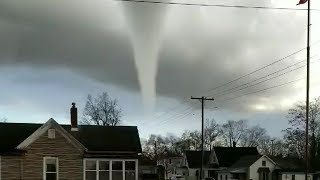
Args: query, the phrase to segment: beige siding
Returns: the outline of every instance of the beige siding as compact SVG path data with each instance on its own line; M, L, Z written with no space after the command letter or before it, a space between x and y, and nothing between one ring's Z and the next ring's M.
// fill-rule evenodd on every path
M82 152L81 152L69 142L66 139L63 135L56 131L56 135L55 139L47 139L48 132L44 133L41 137L34 142L27 148L27 152L23 158L20 164L20 159L23 157L19 157L11 158L2 156L2 160L5 160L7 164L2 163L3 167L2 179L9 180L13 179L17 180L18 172L23 171L22 175L24 180L43 180L43 161L44 157L58 157L59 166L59 180L83 180L83 165Z
M4 180L18 180L22 178L21 170L21 166L22 160L21 156L1 156L1 179Z

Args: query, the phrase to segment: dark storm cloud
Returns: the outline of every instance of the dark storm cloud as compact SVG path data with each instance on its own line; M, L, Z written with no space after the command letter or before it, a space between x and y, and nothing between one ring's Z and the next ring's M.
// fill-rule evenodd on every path
M295 12L208 8L171 6L169 11L161 51L159 57L159 61L157 81L157 90L158 94L179 99L185 98L191 95L200 95L207 90L212 88L269 63L298 49L303 47L304 22L301 16L296 16ZM84 1L74 1L42 2L34 0L23 3L13 0L0 2L0 22L1 26L0 35L1 43L0 47L1 65L26 65L44 68L57 68L62 67L105 83L111 83L132 90L138 90L137 74L134 67L133 53L127 33L124 27L120 12L116 10L119 5L107 1L103 3L99 1L89 4ZM266 72L278 69L291 62L288 61L270 69ZM260 85L259 89L273 85L274 81ZM259 5L271 5L270 1L264 0ZM280 95L288 90L285 88L275 92ZM251 101L255 101L256 97L252 96Z

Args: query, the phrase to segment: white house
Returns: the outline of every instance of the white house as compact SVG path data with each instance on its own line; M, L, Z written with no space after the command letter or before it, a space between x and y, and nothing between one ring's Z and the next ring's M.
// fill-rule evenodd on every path
M236 162L240 157L249 155L253 155L257 156L258 152L256 148L252 147L215 147L210 151L204 151L203 174L203 179L209 178L210 179L218 179L218 171L220 176L224 176L222 177L230 180L231 176L230 172L226 171L223 174L222 170L226 169ZM197 180L199 179L201 164L201 151L186 151L184 155L184 161L183 159L184 164L183 166L187 172L185 178L189 180Z
M228 168L222 169L218 172L218 180L277 180L304 180L303 165L304 164L297 159L293 158L272 157L264 156L243 156L236 162ZM312 179L312 174L309 175L310 180Z

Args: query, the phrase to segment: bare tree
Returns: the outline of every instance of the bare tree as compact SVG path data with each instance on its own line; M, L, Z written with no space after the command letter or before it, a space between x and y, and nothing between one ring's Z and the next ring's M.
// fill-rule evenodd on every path
M233 143L238 144L240 140L245 133L245 132L247 129L248 128L247 121L243 120L236 121L232 120L228 120L222 127L223 133L223 137L227 146L232 147L233 145Z
M222 131L220 125L216 123L217 122L213 119L211 120L207 119L206 124L206 126L204 130L205 136L205 144L210 151L211 151L213 147L217 137L220 135L221 135Z
M292 156L295 156L300 158L304 158L305 154L305 135L305 131L302 130L297 128L298 129L286 128L288 129L284 130L284 135L285 143L287 146L288 150L288 154Z
M303 148L305 141L305 134L306 108L305 103L301 102L296 104L294 108L290 109L288 113L288 117L289 123L292 127L285 130L285 138L287 142L291 142L294 143L290 146L296 146L301 145L301 147L295 147L297 152L297 156L302 157L305 151ZM310 102L309 107L310 107L309 112L309 134L310 139L309 144L309 149L310 159L314 167L315 159L320 159L320 154L316 152L319 150L320 140L320 103L320 97ZM302 136L299 138L295 137L297 136Z
M256 147L260 145L260 141L261 142L267 138L268 138L267 136L266 129L263 128L257 125L252 127L251 127L244 130L243 134L240 139L240 146L245 147Z
M92 124L104 126L114 126L119 125L122 111L120 107L119 107L116 99L110 99L110 98L106 92L103 92L102 94L95 98L94 98L90 95L88 95L87 100L83 114L83 118L81 122L83 124Z
M281 139L277 138L272 138L268 136L265 136L265 138L261 140L260 140L259 144L258 149L260 153L261 154L271 156L284 156L288 155L288 147L286 143Z
M174 135L175 134L168 133L164 140L165 140L166 146L167 144L167 149L171 154L176 155L180 155L181 153L179 149L179 142L181 142L180 138Z
M2 118L1 117L0 122L6 123L7 122L7 118Z

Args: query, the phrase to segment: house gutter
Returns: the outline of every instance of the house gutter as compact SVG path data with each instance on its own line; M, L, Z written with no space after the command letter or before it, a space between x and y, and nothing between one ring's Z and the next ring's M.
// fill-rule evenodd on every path
M86 151L86 153L99 154L115 154L113 153L120 154L138 154L138 152L132 151Z

